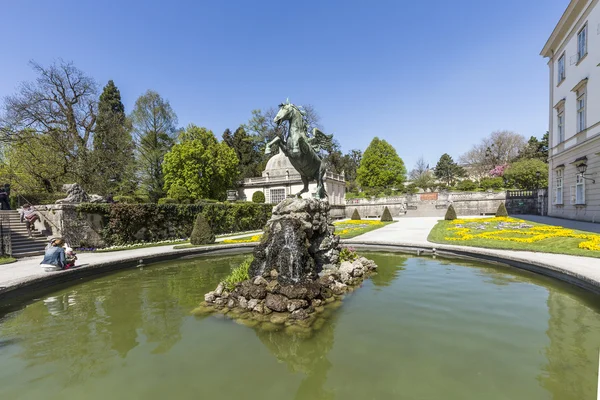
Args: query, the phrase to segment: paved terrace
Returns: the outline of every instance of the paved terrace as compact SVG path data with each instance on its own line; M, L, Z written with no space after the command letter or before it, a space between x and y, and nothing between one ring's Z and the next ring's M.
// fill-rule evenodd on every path
M397 249L440 254L447 253L470 257L476 257L493 261L507 261L510 265L532 270L577 284L600 293L600 258L595 258L532 252L489 249L462 246L435 244L427 241L428 234L439 219L438 217L402 218L396 223L345 241L345 243L357 246L374 246L384 249ZM37 281L46 277L55 277L75 270L46 273L39 266L41 256L21 259L14 263L0 265L0 289L19 286L31 281ZM117 261L178 253L190 253L189 249L175 250L172 245L110 252L80 254L78 262L85 265L81 269L90 268L102 264L106 265ZM569 221L569 228L600 232L600 225L573 221ZM542 222L554 225L563 225L566 220L544 217ZM247 237L253 234L244 234L236 237ZM232 244L224 247L238 247Z

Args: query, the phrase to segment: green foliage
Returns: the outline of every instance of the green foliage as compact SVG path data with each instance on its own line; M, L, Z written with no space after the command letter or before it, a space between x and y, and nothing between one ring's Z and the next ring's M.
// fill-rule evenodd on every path
M445 153L440 158L435 168L435 176L449 186L454 185L456 179L462 177L466 176L466 171L455 162L449 154Z
M9 200L12 209L15 209L27 203L34 205L41 205L54 204L56 200L63 199L67 197L67 193L29 193L17 194L11 195Z
M351 220L361 220L361 218L357 209L355 207L355 209L351 217Z
M357 171L357 179L363 189L372 188L390 188L392 187L401 188L406 178L406 169L402 160L398 155L394 147L384 140L375 137L371 142L365 151L360 162L360 165Z
M477 185L474 181L467 179L457 182L456 189L463 191L472 191L476 190L478 186Z
M196 218L190 239L190 243L193 245L197 245L208 244L214 243L215 239L215 235L212 230L208 222L203 214L199 213Z
M249 279L249 268L254 258L251 254L250 256L246 257L238 267L231 271L231 272L222 282L224 286L228 291L232 291L238 283L240 283Z
M452 204L451 203L448 208L444 218L446 220L453 220L457 219L457 215L455 210Z
M393 220L393 218L387 206L384 209L384 210L380 219L381 222L392 222Z
M258 192L254 192L252 196L252 202L257 203L265 203L266 200L265 197L264 193L261 191L256 191Z
M340 262L344 262L347 261L351 262L359 258L358 254L352 249L346 247L342 247L339 254L339 258Z
M485 177L487 178L482 178L480 181L480 187L485 190L493 189L496 190L502 189L504 185L504 179L500 177L490 178Z
M538 159L546 163L548 162L549 133L547 132L542 136L542 140L538 140L535 136L531 136L527 144L520 152L516 160L531 159Z
M127 204L123 203L111 204L94 203L80 204L77 208L79 215L83 218L85 214L100 214L103 218L104 229L100 233L108 245L121 245L138 242L142 240L149 242L190 237L196 217L199 213L203 213L215 234L257 230L262 229L271 215L272 205L247 202L239 203L210 203L204 202L197 204Z
M495 215L497 217L508 217L508 213L504 202L501 202L499 206Z
M164 187L169 197L176 198L188 197L194 200L202 198L212 198L222 200L226 199L226 190L232 187L237 177L238 159L233 149L223 142L219 143L211 131L190 124L180 136L180 143L176 144L164 157L164 161L162 166L164 174Z
M150 203L149 197L146 195L124 195L120 196L116 196L113 198L115 202L119 203L134 204L141 204Z
M261 162L263 158L263 154L261 153L257 142L253 136L246 133L246 131L242 125L232 134L228 128L222 135L223 141L225 143L235 151L239 161L239 174L241 179L259 176L262 171L260 170Z
M120 93L113 81L111 79L104 88L98 104L98 113L93 140L93 149L91 157L95 170L95 178L91 190L103 195L110 193L128 192L135 189L134 174L135 163L134 150L134 145L131 134L131 123L126 117Z
M404 191L409 194L415 194L419 192L419 187L414 183L410 183L405 187Z
M158 200L158 205L169 204L180 204L180 202L176 199L166 197Z
M177 118L168 101L164 100L157 92L149 90L137 99L131 117L137 144L137 163L139 167L142 181L142 186L152 202L156 202L159 198L164 197L164 179L162 165L164 157L174 143Z
M547 187L548 183L548 167L546 163L539 159L525 159L511 163L503 176L509 186L515 187L519 189L534 189Z

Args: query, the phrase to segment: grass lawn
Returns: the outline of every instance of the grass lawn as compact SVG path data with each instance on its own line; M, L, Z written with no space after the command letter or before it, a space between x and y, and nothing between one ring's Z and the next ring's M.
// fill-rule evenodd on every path
M453 221L440 220L431 231L428 237L429 241L436 243L459 245L498 249L516 250L563 254L600 258L600 235L593 233L568 229L561 227L546 225L514 218L457 219Z
M11 263L16 261L16 259L12 257L6 256L0 256L0 264L6 264Z
M334 222L336 229L335 234L339 235L343 239L349 239L390 224L395 222L382 222L378 220L345 220L343 221Z

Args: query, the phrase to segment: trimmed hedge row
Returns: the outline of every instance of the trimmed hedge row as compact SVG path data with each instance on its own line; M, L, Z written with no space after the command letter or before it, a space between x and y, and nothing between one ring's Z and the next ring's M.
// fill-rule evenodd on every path
M101 234L107 245L120 245L136 242L140 240L155 241L190 237L196 218L199 213L203 214L215 234L219 234L262 229L270 217L272 210L272 204L259 204L247 202L248 203L163 204L126 204L122 203L112 204L82 204L77 207L78 214L100 214L103 218L103 229Z

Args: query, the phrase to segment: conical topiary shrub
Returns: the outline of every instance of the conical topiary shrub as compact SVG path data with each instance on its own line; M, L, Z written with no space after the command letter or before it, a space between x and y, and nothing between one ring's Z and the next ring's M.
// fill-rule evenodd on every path
M351 217L351 220L361 220L361 218L359 214L357 209L355 207L355 209Z
M455 210L452 204L448 207L444 220L453 220L457 219L457 215Z
M380 219L381 222L392 222L393 220L393 218L387 206L386 206Z
M508 217L508 213L504 203L503 201L499 206L496 213L496 217Z
M215 236L212 230L205 217L200 213L199 213L196 218L191 236L190 241L192 245L198 245L214 243L215 240Z

